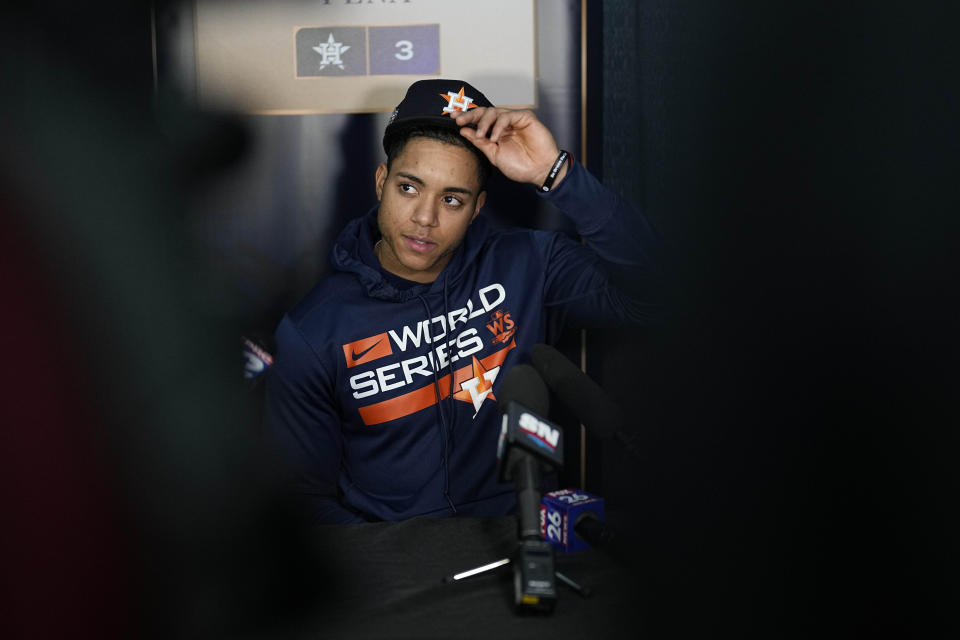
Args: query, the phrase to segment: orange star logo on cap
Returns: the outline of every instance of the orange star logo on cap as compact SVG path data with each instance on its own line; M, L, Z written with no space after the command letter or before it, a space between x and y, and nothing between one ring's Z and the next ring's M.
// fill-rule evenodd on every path
M458 93L448 92L445 94L438 94L440 97L448 102L447 106L443 108L443 113L465 112L479 105L474 104L473 99L464 95L464 88L462 85Z

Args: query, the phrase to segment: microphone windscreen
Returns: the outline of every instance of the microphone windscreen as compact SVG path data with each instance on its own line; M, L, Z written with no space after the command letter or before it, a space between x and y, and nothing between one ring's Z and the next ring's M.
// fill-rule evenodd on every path
M516 401L523 405L532 412L542 417L547 417L549 410L549 392L545 383L540 374L529 364L517 364L507 371L502 385L497 392L498 407L501 414L506 412L511 401Z
M614 536L613 530L604 522L593 515L588 514L579 518L574 526L575 533L581 538L586 541L593 547L601 547L609 543Z
M531 348L531 359L535 368L550 389L570 408L581 423L599 438L611 438L620 427L623 419L616 403L602 390L600 386L576 366L570 359L553 347L545 344L537 344Z

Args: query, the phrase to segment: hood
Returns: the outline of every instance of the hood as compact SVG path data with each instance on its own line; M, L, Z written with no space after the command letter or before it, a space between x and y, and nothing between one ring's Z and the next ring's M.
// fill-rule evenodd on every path
M434 282L417 285L401 291L394 287L383 277L373 247L379 235L377 220L379 207L375 206L364 216L350 221L339 235L333 247L330 258L331 265L335 270L356 275L369 296L386 301L401 302L434 292L443 292L444 288L453 287L479 253L488 235L488 224L482 213L471 223L460 246L456 249L450 261Z

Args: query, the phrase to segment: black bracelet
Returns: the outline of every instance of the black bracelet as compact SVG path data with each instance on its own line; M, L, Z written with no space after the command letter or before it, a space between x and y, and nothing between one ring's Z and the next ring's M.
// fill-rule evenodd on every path
M557 158L553 164L549 173L540 189L541 192L547 192L551 189L556 178L564 163L570 155L568 151L564 150L561 150Z

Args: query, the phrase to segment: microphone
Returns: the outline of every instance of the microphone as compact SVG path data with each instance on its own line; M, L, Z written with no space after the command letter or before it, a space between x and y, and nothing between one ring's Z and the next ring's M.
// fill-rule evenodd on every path
M542 475L545 469L563 466L562 430L542 416L548 412L549 402L549 393L541 377L531 365L519 364L509 370L498 393L498 405L503 417L497 453L501 482L514 482L516 486L519 520L519 538L524 539L540 539L539 511Z
M549 414L549 392L541 375L533 366L525 364L517 364L505 373L503 384L497 394L499 410L501 414L505 413L510 403L516 401L520 402L533 412L543 416Z
M535 344L531 350L531 359L536 370L540 374L550 390L554 392L574 414L580 423L594 435L602 439L615 439L637 458L641 458L635 439L623 432L624 417L619 407L599 385L576 366L570 359L553 347L545 344Z
M243 376L249 386L256 383L260 378L273 364L273 357L261 340L242 335Z
M548 493L543 497L541 505L541 536L562 553L572 553L591 547L600 547L608 543L613 537L613 532L604 521L604 502L602 498L578 489L564 489Z
M514 482L517 495L519 547L513 563L515 606L518 611L549 613L554 609L556 601L556 573L554 567L554 548L540 536L540 512L542 471L546 468L563 466L562 430L544 418L549 409L549 393L543 380L532 366L520 363L509 370L497 395L502 418L502 426L498 443L497 456L501 482Z

